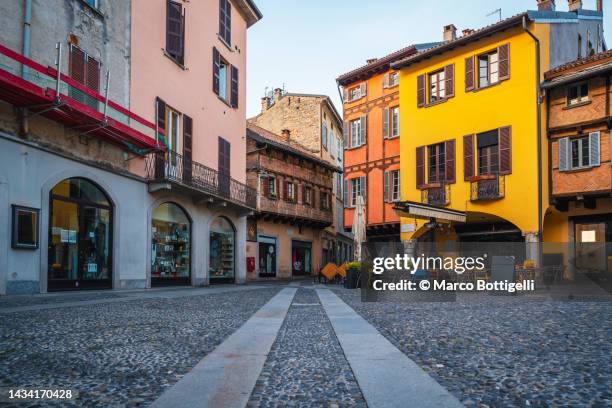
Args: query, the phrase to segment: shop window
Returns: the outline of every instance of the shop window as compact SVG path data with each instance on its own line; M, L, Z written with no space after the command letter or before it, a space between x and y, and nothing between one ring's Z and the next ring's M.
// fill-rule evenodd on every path
M12 207L12 248L17 249L37 249L39 240L38 235L38 222L39 210L32 208L14 205Z
M153 285L178 283L185 284L190 284L191 246L191 223L185 212L176 204L169 202L159 205L152 213L152 258L151 276Z
M235 273L235 231L232 225L226 217L217 217L210 226L210 236L209 243L210 247L209 254L209 274L211 282L234 281Z

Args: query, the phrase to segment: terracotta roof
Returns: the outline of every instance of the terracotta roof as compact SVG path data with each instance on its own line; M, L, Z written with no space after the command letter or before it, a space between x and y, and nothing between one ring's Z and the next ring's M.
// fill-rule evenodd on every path
M599 61L606 62L604 60L612 58L612 49L607 51L601 52L588 57L577 59L564 64L546 72L543 77L546 79L550 79L557 76L563 75L566 71Z
M290 139L288 141L282 136L269 131L252 123L247 123L247 137L262 143L267 143L282 151L294 154L307 160L313 161L320 165L337 172L342 172L341 168L332 165L319 157L311 150L294 140Z
M452 41L445 42L421 52L395 62L390 65L393 69L399 69L413 64L436 55L488 36L495 33L512 27L522 23L523 19L529 19L529 12L524 12L476 30L470 34L458 38Z

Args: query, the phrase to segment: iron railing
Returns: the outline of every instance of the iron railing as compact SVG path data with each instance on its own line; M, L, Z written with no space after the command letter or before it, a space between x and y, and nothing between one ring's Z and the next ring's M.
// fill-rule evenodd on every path
M149 180L160 182L168 181L188 186L205 193L216 196L252 209L256 209L256 190L232 178L227 174L221 173L209 167L185 157L173 151L150 153L146 159L146 175Z
M496 175L492 175L485 178L476 180L471 182L471 189L470 199L471 201L490 200L494 200L502 198L505 196L505 180L504 176Z
M433 205L438 206L445 206L450 204L450 184L442 184L440 185L434 186L426 188L421 191L421 202L425 204Z

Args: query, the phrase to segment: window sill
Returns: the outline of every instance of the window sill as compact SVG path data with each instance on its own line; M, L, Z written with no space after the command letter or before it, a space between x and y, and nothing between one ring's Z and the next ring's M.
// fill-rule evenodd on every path
M470 92L474 92L474 93L482 91L499 85L508 79L504 79L492 84L487 85L482 87L476 87Z
M185 71L189 69L184 65L178 61L163 48L162 49L163 54L175 64L183 70Z
M450 98L451 100L452 96L450 97L446 97L437 101L428 103L422 106L424 108L432 107L447 102Z
M482 175L479 175L471 177L466 181L473 182L483 181L490 180L495 180L498 176L494 174L486 174Z
M384 138L384 140L388 140L399 139L400 135L393 135L395 136L391 136Z
M366 144L363 144L358 146L352 147L348 147L344 149L346 150L356 150L362 147L366 146Z
M233 108L229 102L225 99L218 95L217 94L218 99L224 104L230 108L232 109L236 109L237 108Z
M227 41L217 33L217 36L221 43L231 52L233 52L232 47L231 49L231 44L227 43Z
M392 85L390 85L383 88L385 89L390 89L397 88L399 86L399 82L398 84Z
M103 13L97 8L92 6L89 4L84 0L80 0L78 1L90 10L97 16L102 19L106 18L105 17Z
M574 168L567 170L559 170L557 167L558 172L561 173L565 174L572 173L576 173L587 172L592 169L599 166L585 166L583 167Z
M562 108L563 110L567 110L571 109L585 106L590 104L593 102L590 100L586 100L588 101L584 101L572 104L569 104Z

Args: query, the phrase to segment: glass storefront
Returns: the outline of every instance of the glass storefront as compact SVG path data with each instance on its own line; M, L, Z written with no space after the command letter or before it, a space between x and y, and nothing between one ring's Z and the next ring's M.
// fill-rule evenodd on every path
M276 239L272 237L259 236L258 240L259 268L259 277L276 277L276 259L277 255L276 246Z
M190 222L184 211L176 204L169 202L159 205L152 213L152 251L151 282L152 286L176 284L190 284L191 268L191 234Z
M90 181L82 178L72 178L63 181L53 188L50 195L49 245L48 260L48 290L59 290L97 288L112 288L111 258L112 252L112 205L102 190Z
M311 274L311 264L312 244L309 242L298 241L294 240L292 243L292 274L295 276L307 276Z
M233 282L235 277L235 231L229 220L223 217L217 217L211 225L210 232L209 274L211 283L218 282Z

